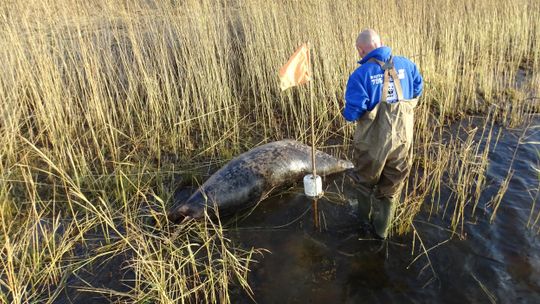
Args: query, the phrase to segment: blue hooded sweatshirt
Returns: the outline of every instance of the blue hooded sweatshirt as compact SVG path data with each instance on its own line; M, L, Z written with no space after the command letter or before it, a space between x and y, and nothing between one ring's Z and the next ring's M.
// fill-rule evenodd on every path
M384 76L384 72L380 66L374 62L368 62L372 57L386 63L391 56L391 48L384 46L373 50L359 61L360 66L350 75L347 85L345 95L345 108L343 112L344 118L348 121L355 121L361 117L365 112L370 111L380 102ZM412 99L421 95L423 87L423 80L415 64L406 58L398 56L393 56L394 66L399 76L404 99Z

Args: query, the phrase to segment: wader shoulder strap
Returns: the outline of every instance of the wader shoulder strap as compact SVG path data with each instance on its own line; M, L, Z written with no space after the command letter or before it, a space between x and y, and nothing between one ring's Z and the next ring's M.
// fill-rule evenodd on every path
M404 100L401 84L396 70L393 63L393 59L391 56L387 63L381 61L374 58L369 59L368 61L374 62L380 65L384 72L384 79L382 92L381 97L381 101L385 102L387 101L388 89L390 80L389 77L391 76L394 81L394 85L397 95L397 100L400 101Z

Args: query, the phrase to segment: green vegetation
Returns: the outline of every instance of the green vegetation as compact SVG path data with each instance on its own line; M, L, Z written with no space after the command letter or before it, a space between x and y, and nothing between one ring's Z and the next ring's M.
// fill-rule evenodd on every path
M363 27L375 27L395 52L414 59L426 79L426 89L417 112L416 157L406 203L399 211L397 232L405 233L424 200L431 200L432 211L452 216L452 229L463 227L465 206L476 206L484 185L488 151L496 140L492 127L497 123L513 127L526 121L526 113L539 111L539 104L530 96L537 96L540 79L540 2L532 0L432 1L361 2L357 1L281 1L243 0L129 1L5 0L0 5L0 61L3 67L0 76L0 191L0 302L52 302L64 287L66 278L96 258L74 259L76 245L88 243L87 234L97 228L105 232L106 245L96 251L96 256L108 256L128 250L133 257L129 266L137 280L132 291L117 296L140 302L228 302L231 283L248 289L246 278L253 251L241 251L227 240L219 223L206 222L173 228L162 222L157 234L148 232L141 218L147 205L156 219L163 218L176 176L195 173L198 167L218 163L263 142L290 137L309 143L309 92L306 86L280 93L276 72L295 48L307 40L313 47L316 130L319 146L331 139L344 143L330 152L343 157L352 138L353 124L346 125L340 114L345 81L356 66L355 37ZM470 115L485 116L484 125L466 129L468 136L465 140L447 132L448 123ZM444 179L453 192L447 203L438 200ZM61 226L64 233L54 233Z

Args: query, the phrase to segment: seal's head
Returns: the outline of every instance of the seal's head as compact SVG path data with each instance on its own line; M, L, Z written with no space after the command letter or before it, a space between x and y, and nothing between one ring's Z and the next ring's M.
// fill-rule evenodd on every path
M204 210L203 206L191 204L184 203L173 209L168 213L168 219L175 223L179 223L184 222L190 219L196 219L200 218L204 216Z

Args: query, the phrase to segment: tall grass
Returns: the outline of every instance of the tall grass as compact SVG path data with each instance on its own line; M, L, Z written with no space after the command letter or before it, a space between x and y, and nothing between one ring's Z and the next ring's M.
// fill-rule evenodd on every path
M476 206L483 189L494 123L513 126L523 123L527 113L539 110L538 96L540 57L540 2L532 0L502 1L418 1L372 2L225 0L152 1L7 0L0 3L0 61L3 67L0 76L0 221L2 229L0 283L4 301L33 301L54 297L72 268L67 265L75 243L85 242L85 232L98 226L121 239L108 241L135 254L133 266L138 282L128 297L142 301L163 301L226 300L231 277L242 283L250 255L233 248L217 226L195 237L206 255L194 254L186 238L166 234L158 241L141 231L138 209L144 202L164 211L175 176L202 162L225 160L257 144L274 139L291 138L309 141L309 93L306 86L280 93L275 71L299 44L308 40L313 47L316 130L320 147L331 139L344 145L333 153L345 155L355 126L344 122L340 115L346 79L356 66L355 37L362 28L374 27L396 54L406 55L417 63L427 83L415 126L415 162L405 204L399 209L398 232L406 232L424 200L431 200L433 210L451 216L453 229L463 228L466 206ZM471 114L486 116L485 124L477 129L469 128L466 139L447 133L448 123ZM37 239L40 219L67 219L60 242L52 231ZM438 198L442 186L450 187L453 198L441 205ZM208 275L204 279L195 275L202 267ZM184 264L174 264L183 256L189 260ZM44 259L55 262L42 269Z

